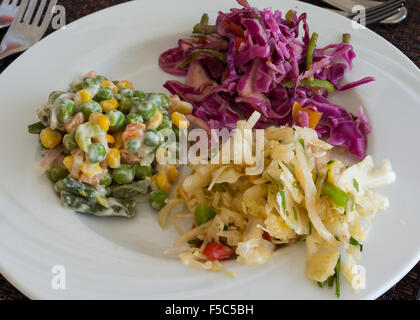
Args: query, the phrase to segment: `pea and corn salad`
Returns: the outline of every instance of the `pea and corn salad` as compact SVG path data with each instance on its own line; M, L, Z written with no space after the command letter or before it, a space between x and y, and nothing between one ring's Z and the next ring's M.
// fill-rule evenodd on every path
M156 151L165 141L165 137L170 130L176 135L181 122L187 123L185 115L192 112L192 105L179 100L176 96L169 98L163 93L145 93L140 90L135 90L132 83L128 81L112 81L91 71L79 82L72 83L68 91L55 91L50 94L48 101L37 111L39 121L28 126L29 133L38 134L44 157L39 165L39 171L47 174L49 179L55 183L55 190L60 194L62 205L78 212L100 216L113 216L134 217L136 201L143 201L147 196L152 207L157 210L163 207L173 182L178 179L179 173L176 165L163 165L156 163Z

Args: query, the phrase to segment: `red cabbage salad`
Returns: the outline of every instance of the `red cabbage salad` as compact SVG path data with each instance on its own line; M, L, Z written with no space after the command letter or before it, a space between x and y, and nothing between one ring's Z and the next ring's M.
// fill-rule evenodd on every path
M320 138L335 146L345 146L349 153L360 160L366 156L367 135L370 131L370 126L361 106L357 115L353 115L342 107L329 102L329 94L335 91L344 91L375 80L372 76L350 83L343 83L344 74L351 69L356 55L350 42L350 34L344 34L340 43L331 44L321 48L316 46L318 35L309 31L306 12L298 15L296 11L290 10L284 15L281 11L269 9L259 10L249 6L246 1L238 1L244 6L240 9L232 9L228 12L219 12L215 25L209 24L209 16L204 13L200 22L194 26L192 37L178 40L178 46L162 53L159 58L159 65L164 71L173 75L186 75L185 83L173 80L167 81L163 86L171 92L194 106L191 120L207 129L234 128L239 118L248 118L255 110L262 114L256 128L264 128L270 125L297 125L315 129ZM303 26L303 34L298 29Z

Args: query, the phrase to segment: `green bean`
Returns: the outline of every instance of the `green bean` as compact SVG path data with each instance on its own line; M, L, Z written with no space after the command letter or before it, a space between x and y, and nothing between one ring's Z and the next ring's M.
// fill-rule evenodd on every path
M106 193L105 189L97 188L89 186L74 179L69 177L60 180L55 184L55 188L56 192L60 193L64 191L74 194L74 195L88 199L92 199L95 200L103 206L107 206L108 204L106 198Z
M217 214L217 213L214 209L210 207L205 203L200 203L195 209L195 210L194 214L197 225L199 226L204 223L214 218Z
M149 198L149 202L153 209L154 208L155 210L159 210L165 206L167 195L164 191L160 190L156 190L152 192L151 191Z
M86 77L82 82L82 87L85 89L93 89L95 90L99 88L100 86L100 85L99 81L95 78L91 77Z
M291 8L286 14L285 18L286 18L287 21L291 21L292 23L294 21L293 16L294 12Z
M129 152L130 153L135 153L140 149L141 145L142 144L140 139L138 138L129 138L125 143L125 150Z
M150 185L150 178L147 178L147 179L128 184L123 185L119 186L112 186L107 188L108 194L113 197L121 199L126 199L135 197L139 195L147 193L149 185Z
M330 82L326 80L323 80L306 78L304 79L303 79L299 82L298 86L304 86L315 87L324 88L326 89L328 93L334 92L335 90L334 85ZM290 80L282 82L282 85L287 88L293 88L295 84L295 80Z
M48 171L48 177L51 181L55 183L60 180L63 179L68 176L69 173L67 169L63 168L64 167L52 166Z
M152 175L152 167L150 166L143 166L138 163L137 163L134 168L135 170L135 175L136 179L141 180L143 180Z
M338 259L337 263L335 267L336 285L336 294L337 298L340 298L340 280L341 262L341 254Z
M118 131L124 126L125 122L125 118L124 114L120 111L116 110L111 110L107 112L107 115L109 119L110 123L110 130L114 132L117 131Z
M93 112L97 112L101 113L102 111L102 109L100 105L95 101L90 101L85 103L80 106L80 110L83 114L85 118L85 119L89 119L89 117Z
M134 170L130 165L126 164L122 164L121 166L113 170L112 175L113 180L122 185L123 184L127 184L131 183L134 178Z
M67 154L69 154L77 147L77 143L75 139L75 133L73 130L73 133L64 135L62 143L63 143L64 152Z
M49 103L52 104L56 101L57 98L66 93L62 91L53 91L49 96Z
M314 32L312 35L308 45L306 57L306 70L308 70L308 71L312 69L313 59L313 55L317 40L318 36L318 34ZM313 75L312 78L310 79L313 79Z
M132 115L128 115L126 119L126 123L128 124L135 123L143 123L144 121L141 115L135 114L130 114Z
M111 89L107 87L101 87L98 91L95 97L95 101L96 100L99 102L106 100L109 100L114 98L114 94L112 90L113 89Z
M98 143L93 143L88 147L88 151L86 155L86 159L88 162L93 164L102 162L106 157L106 150L104 146L102 144Z
M28 126L28 132L31 134L40 134L40 133L45 127L41 121L34 123Z
M211 55L217 58L223 62L226 62L226 55L223 53L215 50L205 49L197 49L193 51L192 51L186 59L179 65L181 69L182 68L185 68L191 61L191 60L195 59L202 54Z
M91 199L87 199L66 191L60 191L62 206L71 209L76 211L76 212L94 215L104 217L113 216L117 216L131 218L135 216L135 210L136 202L132 200L118 200L114 198L108 198L109 207L105 207L96 201Z
M207 14L206 13L202 15L200 23L196 24L193 29L193 33L196 34L211 34L216 33L216 25L208 25L208 22L209 18Z

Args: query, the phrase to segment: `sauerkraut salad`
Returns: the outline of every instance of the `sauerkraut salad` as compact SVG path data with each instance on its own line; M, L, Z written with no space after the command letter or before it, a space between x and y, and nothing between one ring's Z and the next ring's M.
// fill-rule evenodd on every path
M349 166L332 156L333 146L319 139L316 132L309 128L283 126L266 128L264 132L264 171L257 175L246 175L246 169L255 164L240 165L232 163L216 165L206 164L190 166L193 172L182 180L159 214L159 222L162 228L166 227L169 217L180 235L175 244L181 246L167 252L178 253L182 264L212 271L220 271L235 275L223 267L221 261L232 258L245 265L257 265L266 263L282 246L300 241L305 241L307 250L306 276L320 285L336 286L336 295L340 295L340 279L345 278L356 291L362 289L363 279L356 262L360 257L372 220L376 213L389 207L388 199L373 189L393 183L396 177L388 160L384 160L379 168L375 168L372 157L368 156L360 162ZM255 112L248 121L242 120L237 122L237 130L227 143L233 142L236 134L253 127L260 116ZM194 219L192 229L184 230L179 224L179 219ZM172 213L179 204L185 204L187 212Z

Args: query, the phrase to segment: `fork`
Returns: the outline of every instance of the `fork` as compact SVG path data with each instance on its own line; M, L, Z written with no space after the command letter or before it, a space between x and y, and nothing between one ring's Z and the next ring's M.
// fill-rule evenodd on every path
M24 51L40 40L45 33L51 21L57 0L41 0L38 6L37 6L38 0L22 0L19 10L11 26L0 44L0 60L12 54ZM44 15L43 16L47 2L50 2ZM36 6L39 9L35 12Z
M12 24L13 21L19 9L19 4L20 0L3 0L0 6L0 28L4 28L7 27Z
M390 0L383 3L373 7L369 8L365 11L365 19L366 25L370 25L381 21L399 12L405 4L406 0ZM348 18L352 19L358 16L358 13L349 13L345 14Z

